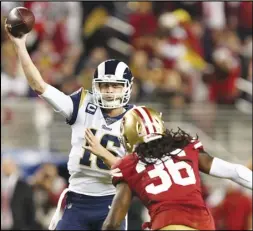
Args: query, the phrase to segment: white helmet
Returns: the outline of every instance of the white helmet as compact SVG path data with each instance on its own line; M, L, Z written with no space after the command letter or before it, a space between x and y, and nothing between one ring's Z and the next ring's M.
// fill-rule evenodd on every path
M127 104L130 98L131 93L132 89L133 77L131 72L128 66L123 62L114 59L110 59L103 62L99 64L94 74L92 85L93 96L94 100L94 104L99 107L109 109L118 108L123 106ZM99 83L121 83L125 85L121 93L112 93L113 99L112 101L108 101L104 99L103 94L100 90Z

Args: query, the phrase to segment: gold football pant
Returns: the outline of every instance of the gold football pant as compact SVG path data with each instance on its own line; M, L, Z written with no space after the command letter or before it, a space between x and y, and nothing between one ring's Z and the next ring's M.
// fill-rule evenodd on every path
M160 229L161 230L196 230L196 229L183 225L169 225L167 226L166 226Z

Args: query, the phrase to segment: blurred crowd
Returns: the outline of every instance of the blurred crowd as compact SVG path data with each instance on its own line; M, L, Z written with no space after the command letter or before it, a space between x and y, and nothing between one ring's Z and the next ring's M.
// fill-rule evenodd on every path
M252 81L252 2L201 2L195 1L175 2L62 2L31 2L1 2L1 18L2 25L9 11L16 6L25 6L34 12L36 19L34 28L29 37L27 46L34 62L46 81L67 94L71 93L80 87L91 88L91 82L94 71L98 64L108 58L118 58L128 63L135 77L132 100L136 102L148 100L161 102L174 107L180 107L192 102L209 102L232 105L240 95L235 83L239 77ZM27 84L19 65L12 46L3 31L1 41L2 62L1 67L1 96L5 98L18 96L29 97L36 97Z
M36 21L34 28L28 37L27 46L32 59L45 81L67 94L71 94L81 86L90 90L93 73L98 64L103 61L110 58L116 58L128 63L135 77L132 96L132 102L160 102L175 108L180 108L191 103L206 102L217 105L234 105L235 101L241 94L236 87L238 77L252 82L252 2L202 2L196 1L172 2L40 2L28 1L30 2L1 2L1 96L2 100L18 97L33 98L37 96L28 85L14 51L14 48L8 39L3 27L5 19L11 9L17 6L24 6L32 10L35 15ZM20 170L14 160L10 158L2 158L1 169L2 173L1 194L2 199L1 208L1 221L2 229L47 229L61 192L67 185L67 178L60 175L56 166L49 163L42 164L29 178L24 181ZM208 188L203 185L203 195L212 210L218 229L223 230L233 229L240 230L252 229L252 197L246 193L239 187L229 185L222 191L210 193ZM142 218L138 215L145 216L138 200L134 200L129 217L130 221L129 229L139 229Z
M51 163L44 163L37 167L32 174L25 178L24 179L23 170L15 160L13 157L7 155L1 158L1 226L1 230L46 230L56 209L58 200L62 192L67 186L67 182L65 178L59 175L57 166Z

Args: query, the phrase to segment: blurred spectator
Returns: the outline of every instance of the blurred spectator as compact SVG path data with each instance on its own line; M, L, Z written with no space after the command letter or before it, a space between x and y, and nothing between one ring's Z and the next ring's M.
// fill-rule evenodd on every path
M35 33L36 31L36 36L38 39L39 40L43 39L47 29L46 30L48 18L48 12L50 3L48 2L28 1L30 2L24 2L24 4L23 6L31 10L34 14L36 18L34 28Z
M91 80L95 66L100 62L115 55L111 50L107 50L107 39L115 36L126 43L127 39L103 26L111 16L125 18L133 28L135 32L128 38L133 46L133 54L130 58L130 65L136 78L135 92L140 92L134 96L137 101L153 91L155 97L159 96L154 91L165 93L177 92L174 106L192 102L205 102L209 93L209 97L212 102L219 102L223 100L223 104L231 104L238 96L233 84L240 73L245 78L248 74L248 67L252 58L251 48L252 44L251 20L245 20L252 18L251 3L236 2L232 3L214 2L170 2L166 3L150 2L131 2L121 5L125 14L119 13L119 4L99 2L99 5L91 3L73 3L69 2L61 3L50 3L32 1L23 5L33 11L36 16L35 35L37 32L37 45L31 50L33 59L41 72L44 79L56 87L63 88L68 92L76 86L79 86L69 79L75 79L85 86L91 86ZM233 64L225 70L217 59L212 54L224 49L228 49L232 57L225 61ZM223 94L230 93L225 101L217 92L225 90ZM152 64L153 60L159 60L163 63L158 67ZM29 96L35 96L30 89ZM176 87L176 91L171 89L172 85ZM81 43L84 37L84 44ZM182 94L184 99L182 104ZM224 79L219 78L223 75ZM213 68L210 64L214 64Z
M69 95L76 91L76 89L78 89L82 87L80 83L78 82L76 78L70 77L71 78L66 78L61 84L59 88L61 91L68 95Z
M33 187L35 195L36 201L36 218L37 222L41 225L43 229L47 229L51 219L57 206L57 203L61 193L67 186L65 181L62 177L58 175L58 171L55 165L50 163L45 163L36 171L34 175L30 177L29 182Z
M224 29L226 25L225 10L225 3L223 2L203 2L203 14L205 22L208 28L214 30L220 30Z
M182 9L178 9L174 11L162 14L159 19L159 23L162 29L168 31L168 34L171 41L173 41L173 44L178 44L176 43L180 42L186 46L186 48L191 49L198 54L198 55L203 56L203 50L201 45L201 41L200 41L203 34L203 26L197 21L192 19L191 15Z
M197 1L180 1L176 2L176 1L174 2L168 2L166 3L167 7L165 8L167 12L168 11L172 11L178 9L182 9L186 11L191 15L194 20L201 18L203 14L202 12L203 8L203 2Z
M252 65L252 37L247 37L249 38L245 39L244 43L241 47L240 54L242 69L242 78L250 80L250 76L252 75L250 68L250 65Z
M107 33L103 30L104 26L110 15L110 13L113 9L113 3L111 2L100 2L99 4L90 2L90 3L84 5L84 12L83 33L83 38L86 55L89 55L90 53L95 47L100 46L106 46L107 38ZM110 8L111 5L111 10Z
M152 52L152 49L153 37L157 30L157 19L154 14L152 10L152 2L131 2L133 3L129 3L131 8L132 7L134 11L133 13L129 15L129 22L133 27L135 32L134 33L131 38L131 44L137 49L143 49L150 53Z
M221 230L252 230L252 198L245 194L240 186L236 185L232 182L228 182L227 184L225 196L221 203L212 209L212 211L216 225L216 229Z
M69 59L73 64L75 68L74 69L74 73L75 75L79 73L79 66L78 66L81 61L82 63L82 59L81 55L85 52L80 44L71 44L71 45L67 47L63 56L65 58Z
M37 49L32 55L32 59L35 64L39 69L40 71L47 70L53 68L57 66L60 60L60 56L58 52L56 50L54 45L52 41L48 39L42 39ZM43 76L43 77L45 81L51 83L52 74L48 75L50 76L44 75Z
M131 12L131 9L128 7L130 3L131 6L131 2L116 1L112 2L114 3L115 9L115 16L125 21L127 21L128 16Z
M238 22L239 22L238 18L239 14L239 10L241 3L242 2L237 1L235 2L226 2L225 5L225 9L226 19L227 27L232 30L238 30Z
M83 11L82 7L81 2L67 2L65 3L68 10L66 25L66 31L68 38L69 43L73 45L74 44L81 44L81 32L82 23ZM59 3L62 4L63 2Z
M243 42L244 42L245 38L249 37L248 36L252 37L252 26L253 28L252 19L252 1L241 1L239 6L238 25L239 35Z
M20 73L18 73L19 67L18 59L15 55L12 44L8 41L7 41L2 45L1 52L2 57L6 57L2 61L1 68L2 66L1 73L1 97L5 98L14 97L27 96L28 90L28 85L26 80L24 76Z
M210 80L209 85L209 97L210 101L220 104L233 104L238 95L238 92L235 84L237 79L240 75L240 71L241 71L239 62L238 55L230 49L225 47L217 47L213 52L213 56L215 71L209 76Z
M1 229L10 230L29 230L38 228L35 221L35 212L34 195L32 189L26 182L21 179L21 174L17 165L13 159L9 157L2 157L1 168Z
M33 1L29 2L25 2L24 6L32 11L36 16L35 26L33 31L36 33L37 41L39 43L45 39L50 39L54 45L55 50L60 54L64 53L69 45L81 42L81 26L82 12L80 7L80 3L64 2L42 2Z
M91 89L93 75L94 75L96 67L102 62L105 60L107 60L109 58L107 50L103 47L97 47L93 49L90 54L86 59L82 60L82 56L79 62L77 68L76 66L76 71L78 74L78 80L80 81L81 85L88 89Z
M161 15L159 19L159 23L164 33L161 38L160 42L155 46L158 54L162 55L166 67L174 70L178 72L177 74L181 76L182 85L181 86L181 92L184 92L185 98L187 102L205 101L207 90L201 80L202 74L209 72L210 66L203 58L204 54L202 45L203 27L198 21L192 20L191 16L186 11L181 9L178 9L170 13L168 12Z
M50 2L49 17L52 21L56 21L61 23L62 24L61 28L63 33L62 36L69 45L79 44L81 43L82 25L82 21L83 13L82 4L79 2ZM59 41L57 41L54 45L58 45Z
M1 16L6 17L11 10L16 7L21 6L24 4L21 2L1 2Z
M74 77L75 62L74 64L71 59L67 58L63 58L61 61L61 63L59 64L57 72L53 81L54 81L54 84L52 85L56 85L57 83L61 83L65 81L65 80L69 78Z
M143 50L138 50L134 51L130 59L130 61L129 66L132 72L135 79L143 80L144 82L148 69L148 65L149 61L148 54Z

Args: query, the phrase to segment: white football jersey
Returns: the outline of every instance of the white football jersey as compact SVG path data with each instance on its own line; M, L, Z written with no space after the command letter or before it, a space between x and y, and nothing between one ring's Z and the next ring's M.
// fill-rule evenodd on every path
M111 176L109 173L109 169L103 162L103 161L89 151L84 149L85 142L85 129L90 128L94 134L106 149L117 156L122 157L125 155L125 151L119 139L120 133L120 126L122 115L112 118L108 117L102 113L101 108L94 105L92 93L81 88L79 91L72 94L72 99L74 106L72 117L68 122L72 128L72 137L71 141L72 147L69 157L68 168L70 174L69 183L69 189L74 192L87 195L96 196L102 196L115 194L115 188L112 184ZM128 110L133 106L127 105L125 108Z

